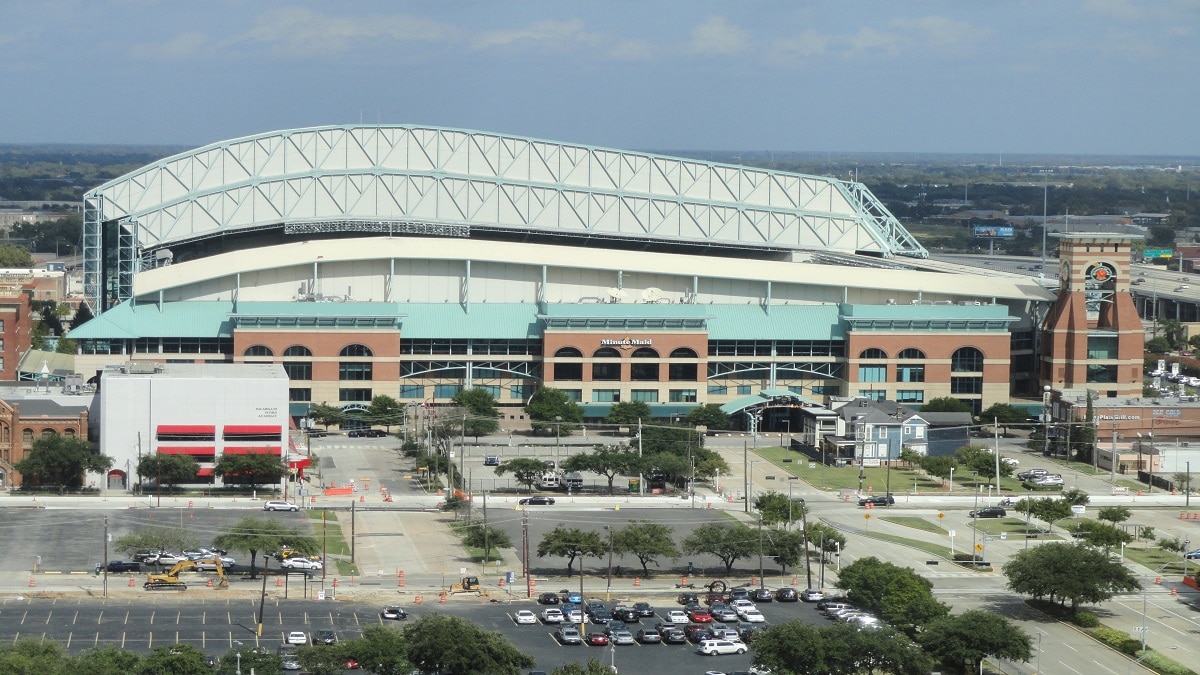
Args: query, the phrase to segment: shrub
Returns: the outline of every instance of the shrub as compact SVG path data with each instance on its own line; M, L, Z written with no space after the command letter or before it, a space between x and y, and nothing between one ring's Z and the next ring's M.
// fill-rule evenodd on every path
M1079 612L1072 616L1071 621L1078 626L1085 628L1094 628L1099 626L1100 624L1098 617L1094 614L1089 612Z
M1128 633L1105 626L1100 626L1089 630L1092 635L1112 648L1131 656L1136 654L1140 650L1141 644L1139 640L1132 638Z

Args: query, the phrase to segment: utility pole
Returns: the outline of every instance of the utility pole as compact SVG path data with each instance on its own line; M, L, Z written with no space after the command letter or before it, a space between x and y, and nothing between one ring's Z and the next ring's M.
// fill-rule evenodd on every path
M526 578L527 598L532 598L532 581L528 565L529 548L528 525L528 510L522 510L522 575Z
M612 561L613 555L613 532L610 526L605 528L608 530L609 538L608 563L608 575L606 593L606 601L611 600Z
M803 548L805 560L806 582L806 588L812 588L812 577L809 552L809 544L807 528L806 512L806 508L802 510L802 526ZM819 554L823 557L825 551L821 550Z
M350 562L354 563L355 561L356 524L356 504L352 499L351 506L352 522L351 547Z
M104 561L102 589L104 598L108 597L107 590L108 592L108 544L109 538L108 527L109 521L108 516L104 516Z
M642 469L641 461L643 456L643 439L642 420L639 416L638 423L638 446L639 468L639 480L638 484L639 496L644 496L644 476Z
M486 568L489 557L488 535L487 498L487 491L485 490L483 494L483 521L484 543L485 543L484 550L483 570L486 572Z
M749 496L750 488L748 454L747 442L743 440L743 461L744 487L744 512L748 514L749 512Z
M761 512L760 511L758 521L758 543L759 565L759 577L760 589L764 587L763 571L764 573L763 560L762 533L763 519Z

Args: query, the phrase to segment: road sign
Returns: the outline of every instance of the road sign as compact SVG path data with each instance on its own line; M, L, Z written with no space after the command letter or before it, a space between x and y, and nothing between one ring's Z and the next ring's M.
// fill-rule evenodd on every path
M871 514L868 513L863 515L865 520L869 520L871 518Z
M949 530L948 532L948 536L952 538L956 536L956 531L954 530Z
M945 516L945 514L941 512L940 511L937 515L937 516L939 519L943 519Z
M981 544L976 544L975 549L977 551L981 552L983 549L983 545Z

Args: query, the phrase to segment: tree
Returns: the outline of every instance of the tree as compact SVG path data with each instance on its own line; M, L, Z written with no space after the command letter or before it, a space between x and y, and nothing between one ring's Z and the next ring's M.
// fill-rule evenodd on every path
M1136 578L1121 562L1114 562L1106 552L1085 543L1048 542L1035 547L1018 551L1002 569L1008 580L1007 587L1014 592L1058 601L1062 604L1069 600L1073 611L1081 603L1096 603L1109 599L1118 592L1131 592L1141 588Z
M525 412L529 416L533 432L552 431L558 429L560 433L569 433L581 423L584 415L583 408L576 403L562 390L548 387L543 387L534 394L525 408Z
M414 666L423 672L436 672L448 675L519 675L521 669L533 668L534 660L519 650L499 633L485 630L477 624L462 618L447 615L431 614L405 627L402 641L405 657Z
M25 638L10 644L0 645L0 672L16 675L63 675L79 672L71 668L65 651L61 645L54 641L46 641Z
M457 392L453 398L454 403L466 411L467 416L463 429L463 434L474 437L477 443L480 436L485 436L495 433L499 428L499 421L500 413L497 408L496 400L488 390L480 388L473 388Z
M513 474L514 478L519 484L524 485L531 491L533 486L548 469L542 460L531 458L515 458L504 462L497 466L494 472L498 475Z
M142 662L140 671L141 675L158 675L162 673L170 673L174 675L211 675L212 669L207 665L205 654L195 647L187 643L177 643L167 646L155 647L149 656Z
M922 457L919 463L920 468L930 475L941 478L947 478L951 473L951 469L957 468L957 463L954 457L938 455L940 456L926 456Z
M470 508L470 500L452 493L445 498L442 505L441 510L445 512L452 512L454 515L454 520L457 521L461 512Z
M919 637L919 642L926 652L952 670L973 673L979 671L982 660L988 657L997 657L1016 662L1028 661L1032 655L1031 637L1007 619L991 612L979 610L971 610L959 615L948 616L931 623Z
M114 545L114 550L130 557L139 552L145 551L154 552L187 550L196 548L200 543L192 530L176 527L140 527L117 539Z
M614 553L621 555L629 554L637 557L643 569L643 576L649 576L648 564L652 563L658 566L658 557L667 557L673 560L680 555L672 537L673 529L660 523L634 522L629 525L611 532L612 549Z
M409 675L414 668L406 657L405 640L401 633L391 628L379 625L371 625L363 628L361 637L352 639L345 642L346 651L375 675ZM320 651L325 648L321 647L315 651Z
M1090 502L1090 498L1086 492L1078 489L1071 489L1060 494L1060 499L1073 506L1085 506Z
M577 528L569 528L559 525L544 536L537 546L536 555L540 558L548 556L567 557L567 576L572 576L576 559L582 556L598 557L607 552L608 548L602 541L598 533L594 531L584 531Z
M622 401L613 404L604 420L609 424L620 426L636 426L640 421L649 420L651 416L650 408L644 401Z
M405 411L404 405L394 398L382 394L373 396L362 420L366 425L383 425L390 434L390 428L403 422Z
M754 507L758 512L765 525L776 525L781 523L789 525L793 522L800 520L807 511L804 499L798 498L790 498L784 493L773 491L757 494L754 501Z
M615 477L619 475L637 474L644 460L633 450L615 446L596 446L592 452L573 455L563 461L560 468L566 472L589 471L603 475L607 478L609 495L613 494Z
M759 668L768 669L773 673L793 675L825 675L842 671L830 661L825 640L820 628L798 620L793 620L772 627L757 636L753 643L754 649L752 663Z
M1129 519L1132 514L1128 508L1119 506L1101 507L1096 514L1099 520L1115 524L1123 522Z
M106 472L112 465L112 458L98 453L88 442L75 437L55 435L37 437L25 458L15 464L14 468L22 475L24 485L57 486L69 489L77 489L82 486L85 472L98 473Z
M12 244L2 244L0 247L0 267L9 269L18 268L33 268L33 260L30 251L22 247Z
M1027 423L1029 415L1026 411L1007 403L996 403L981 412L979 419L986 424L998 424L1007 434L1008 426Z
M933 598L931 581L917 575L911 568L902 568L872 556L857 560L840 571L836 587L847 590L851 601L877 614L880 618L901 629L914 633L935 620L943 617L948 613L949 607Z
M286 527L274 518L266 517L246 516L214 538L214 545L222 549L243 550L249 552L252 578L256 576L257 552L262 551L277 551L285 546L304 555L314 554L322 550L315 538Z
M1028 514L1048 524L1048 531L1052 530L1053 523L1072 515L1071 505L1068 501L1051 497L1043 497L1041 498L1021 498L1013 508L1019 512Z
M1192 477L1190 472L1178 472L1173 474L1172 479L1174 484L1178 490L1185 493L1190 490L1192 482Z
M643 454L651 455L665 452L685 457L690 453L699 460L698 451L702 446L702 436L694 429L661 425L643 426L641 442Z
M199 464L191 455L177 454L148 454L141 457L137 466L137 474L145 480L152 480L157 485L165 485L172 489L180 483L193 482L199 470Z
M780 567L781 574L785 573L788 567L797 566L804 562L807 553L804 547L805 539L802 531L787 531L771 528L765 534L765 549L767 554L771 556Z
M91 649L84 652L75 659L72 672L94 675L125 675L139 672L142 666L143 657L135 652L120 649L114 646L105 646ZM49 670L42 672L53 672Z
M756 555L758 551L758 535L756 531L741 523L710 522L701 525L693 530L682 542L682 549L685 554L708 553L718 558L725 564L725 574L729 575L735 562L739 559Z
M331 426L341 426L345 424L347 420L347 414L340 408L323 403L310 405L307 416L311 419L314 424L319 424L327 429Z
M1164 337L1155 337L1145 342L1145 348L1147 352L1154 354L1162 354L1171 350L1171 343Z
M589 658L587 662L582 665L578 663L568 663L552 670L549 675L613 675L613 671L611 667L602 663L594 658Z
M993 476L995 472L996 460L995 456L988 448L974 445L960 447L955 453L955 459L958 465L981 476ZM1012 466L1004 462L1000 462L1000 470L1002 477L1012 474Z
M950 397L939 397L930 400L920 408L920 412L971 412L971 407L967 404L957 399Z
M839 552L845 550L847 541L844 534L832 526L822 522L810 522L805 529L810 547L820 552L823 560L827 553Z
M213 474L220 476L225 484L241 484L255 487L265 484L278 483L287 473L287 469L278 456L267 454L227 454L223 453L214 466Z
M1109 523L1092 520L1081 520L1075 530L1075 533L1082 536L1088 544L1110 550L1114 547L1133 542L1133 537L1129 533Z
M721 430L728 429L730 425L729 415L722 411L719 404L706 404L692 409L687 413L686 422L692 428L702 426L710 430Z
M839 623L819 628L795 619L773 627L762 633L754 640L753 664L759 668L766 668L780 675L848 675L860 673L888 672L898 675L915 675L929 673L932 663L917 645L889 626L866 631L848 623Z
M491 560L491 551L503 548L511 548L513 544L507 532L491 526L486 526L482 523L474 523L465 530L464 544L470 547L478 548L483 550L483 562L485 563Z

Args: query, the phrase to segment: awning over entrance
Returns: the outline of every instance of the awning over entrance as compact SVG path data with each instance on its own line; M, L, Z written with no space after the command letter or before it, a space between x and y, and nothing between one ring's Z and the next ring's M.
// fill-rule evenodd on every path
M820 404L789 390L771 389L762 391L758 394L741 397L722 405L720 409L727 414L733 414L752 407L762 407L770 405L783 406L792 406L805 405L814 406Z

